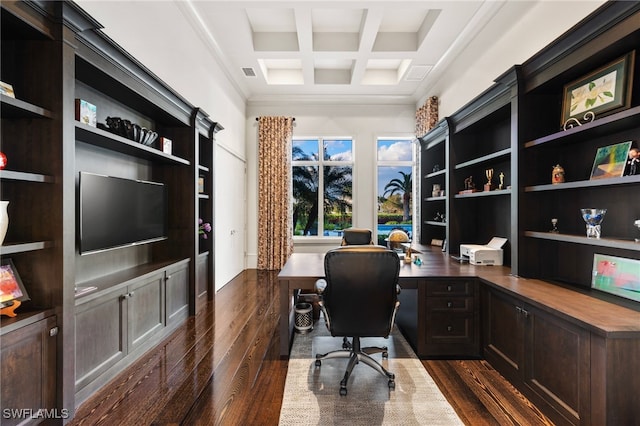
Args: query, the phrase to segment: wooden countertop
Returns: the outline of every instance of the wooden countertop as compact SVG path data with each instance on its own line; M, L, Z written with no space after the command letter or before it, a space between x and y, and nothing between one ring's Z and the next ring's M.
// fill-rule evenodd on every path
M423 265L401 263L400 280L406 282L413 279L436 278L477 277L487 285L506 292L541 310L558 315L591 331L609 338L622 338L637 337L640 332L640 311L621 306L592 296L587 293L553 284L542 280L522 278L510 275L510 268L499 266L476 266L458 262L436 247L424 246L416 246ZM324 276L324 253L296 253L289 260L279 274L279 279L300 279L319 278Z

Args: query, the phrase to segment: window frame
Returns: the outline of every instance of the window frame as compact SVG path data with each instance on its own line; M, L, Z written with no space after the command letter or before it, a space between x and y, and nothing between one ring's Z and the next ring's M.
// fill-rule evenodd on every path
M318 160L294 160L293 157L291 162L292 176L291 185L293 182L293 168L297 166L312 167L318 167L320 171L325 167L351 167L351 174L352 178L351 183L352 196L351 211L352 220L355 215L353 203L355 187L355 139L350 136L296 136L292 138L292 146L297 141L317 141L318 145ZM323 150L325 141L333 141L336 140L347 140L351 142L351 161L337 160L328 160L324 159ZM324 208L319 208L317 220L318 224L317 235L292 235L293 239L297 242L302 242L318 240L338 240L342 237L336 236L324 236ZM324 183L324 172L318 172L318 205L323 207L325 190ZM292 207L294 202L294 198L292 193L291 201ZM293 232L295 232L295 224Z
M378 199L379 173L379 167L407 167L411 168L412 180L411 200L412 204L410 209L412 220L412 236L416 235L417 228L416 223L416 207L418 182L416 179L416 161L418 154L415 148L416 139L414 136L402 135L397 136L377 136L375 139L374 149L375 177L375 183L372 189L374 193L373 215L374 231L374 241L378 240ZM410 144L411 156L411 160L379 160L378 156L379 150L379 141L405 141Z

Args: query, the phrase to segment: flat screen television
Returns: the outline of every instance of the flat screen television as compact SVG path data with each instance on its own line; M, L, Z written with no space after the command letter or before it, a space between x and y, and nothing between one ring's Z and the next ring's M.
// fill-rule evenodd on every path
M165 185L161 183L108 176L86 172L80 172L79 181L79 254L86 254L162 240L167 238L167 194Z

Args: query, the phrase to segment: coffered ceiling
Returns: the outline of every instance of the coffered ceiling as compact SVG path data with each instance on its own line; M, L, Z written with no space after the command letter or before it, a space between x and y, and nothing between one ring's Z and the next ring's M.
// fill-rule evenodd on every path
M547 3L551 9L554 2L549 0L528 1L520 0L499 1L459 0L426 1L422 0L371 0L367 1L305 0L292 1L190 0L116 2L126 7L114 7L114 1L79 0L79 4L104 25L106 34L123 34L121 26L127 22L124 14L139 14L140 19L164 22L170 17L171 27L166 29L175 35L175 46L167 45L166 49L180 49L180 32L195 31L203 42L203 54L214 55L234 86L249 100L266 100L284 96L295 97L345 96L352 97L388 97L416 100L425 93L454 66L463 67L482 54L482 50L469 51L468 47L474 39L492 40L507 32L534 4ZM150 36L130 28L126 34L142 43Z

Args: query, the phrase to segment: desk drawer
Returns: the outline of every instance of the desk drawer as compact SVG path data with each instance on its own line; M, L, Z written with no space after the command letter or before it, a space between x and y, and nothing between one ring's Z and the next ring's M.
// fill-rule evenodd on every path
M475 281L469 280L462 280L458 281L448 280L444 280L440 281L428 281L426 287L426 292L427 296L442 296L446 295L455 296L471 296L475 295L477 285Z
M434 312L463 313L473 313L475 308L475 297L428 297L426 303L427 313Z

